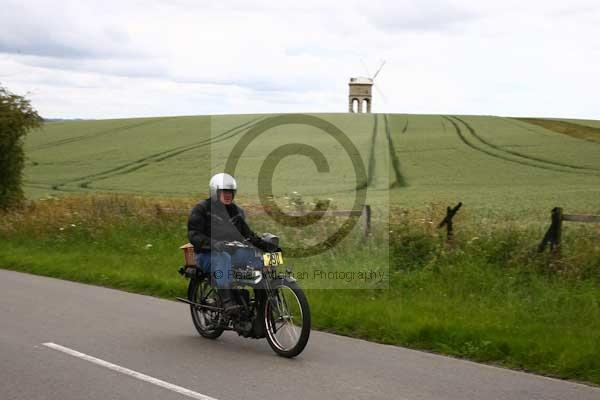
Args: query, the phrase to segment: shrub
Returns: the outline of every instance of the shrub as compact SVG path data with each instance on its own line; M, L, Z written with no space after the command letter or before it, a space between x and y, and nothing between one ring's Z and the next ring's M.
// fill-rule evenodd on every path
M40 126L42 120L26 98L13 94L0 85L0 209L7 209L21 204L24 198L22 187L22 174L25 159L23 147L23 138L29 130Z

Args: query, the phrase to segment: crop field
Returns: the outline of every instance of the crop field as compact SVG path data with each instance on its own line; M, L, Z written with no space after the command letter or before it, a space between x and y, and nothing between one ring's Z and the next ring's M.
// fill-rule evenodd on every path
M27 164L25 180L28 197L39 198L49 194L79 192L131 193L165 196L183 196L202 197L206 192L206 183L212 174L223 170L235 149L247 142L237 157L236 174L245 200L256 203L259 179L272 178L272 193L276 199L300 196L307 200L330 199L340 208L352 206L356 188L367 188L367 203L414 208L433 203L449 204L461 201L480 215L547 215L549 208L559 205L573 212L599 212L600 206L600 143L580 138L519 119L484 116L452 116L385 114L315 114L294 120L294 115L243 115L149 118L114 120L54 122L30 134L26 143ZM339 129L352 145L348 146L309 122L316 117ZM596 128L600 121L564 120L571 127ZM283 121L279 126L262 126L277 117ZM265 131L252 139L247 135L253 131ZM314 159L316 151L325 160Z
M394 202L410 206L417 206L433 199L442 199L448 202L460 200L476 208L508 214L529 214L541 207L545 210L556 205L584 211L596 212L600 206L600 145L554 132L535 125L509 118L460 116L456 117L410 116L392 115L390 119L393 132L400 132L408 125L405 133L397 135L395 145L408 185L403 191L393 191L391 197Z

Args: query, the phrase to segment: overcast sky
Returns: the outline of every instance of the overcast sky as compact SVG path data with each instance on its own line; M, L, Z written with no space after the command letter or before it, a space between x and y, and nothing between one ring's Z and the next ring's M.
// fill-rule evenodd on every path
M19 94L27 94L41 114L48 118L105 118L147 116L287 112L347 112L348 78L373 74L382 60L388 60L376 81L373 112L565 117L600 119L600 1L541 1L432 1L428 0L296 1L219 1L185 0L159 1L24 1L0 0L0 85Z

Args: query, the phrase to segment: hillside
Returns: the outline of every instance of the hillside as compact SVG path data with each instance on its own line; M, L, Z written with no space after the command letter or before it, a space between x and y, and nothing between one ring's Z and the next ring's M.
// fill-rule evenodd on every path
M559 205L580 211L600 211L600 143L571 136L524 120L487 116L458 116L379 114L317 114L312 116L331 123L353 144L360 157L347 155L354 150L316 127L299 120L291 121L289 115L280 116L285 124L269 129L249 142L239 159L236 174L244 193L251 199L256 199L259 171L269 153L273 172L273 192L276 197L291 196L295 192L308 199L332 198L340 206L351 206L356 185L368 186L368 202L375 204L393 203L400 206L417 207L431 203L452 203L460 200L479 210L526 213ZM27 162L26 175L27 194L33 198L55 193L80 192L122 192L157 195L202 196L211 173L222 170L233 149L249 131L271 121L274 115L231 115L58 122L46 123L43 129L30 134L26 143ZM595 129L600 121L563 120L572 128ZM326 159L321 174L308 157L317 149ZM356 179L353 161L362 161L364 177ZM286 152L294 156L276 157ZM265 166L262 175L269 176Z

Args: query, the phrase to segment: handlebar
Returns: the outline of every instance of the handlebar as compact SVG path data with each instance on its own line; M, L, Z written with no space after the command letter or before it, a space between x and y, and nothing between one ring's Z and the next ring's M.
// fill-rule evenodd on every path
M238 241L228 241L230 242L225 242L225 246L230 247L244 248L248 248L253 247L249 245L249 244Z

